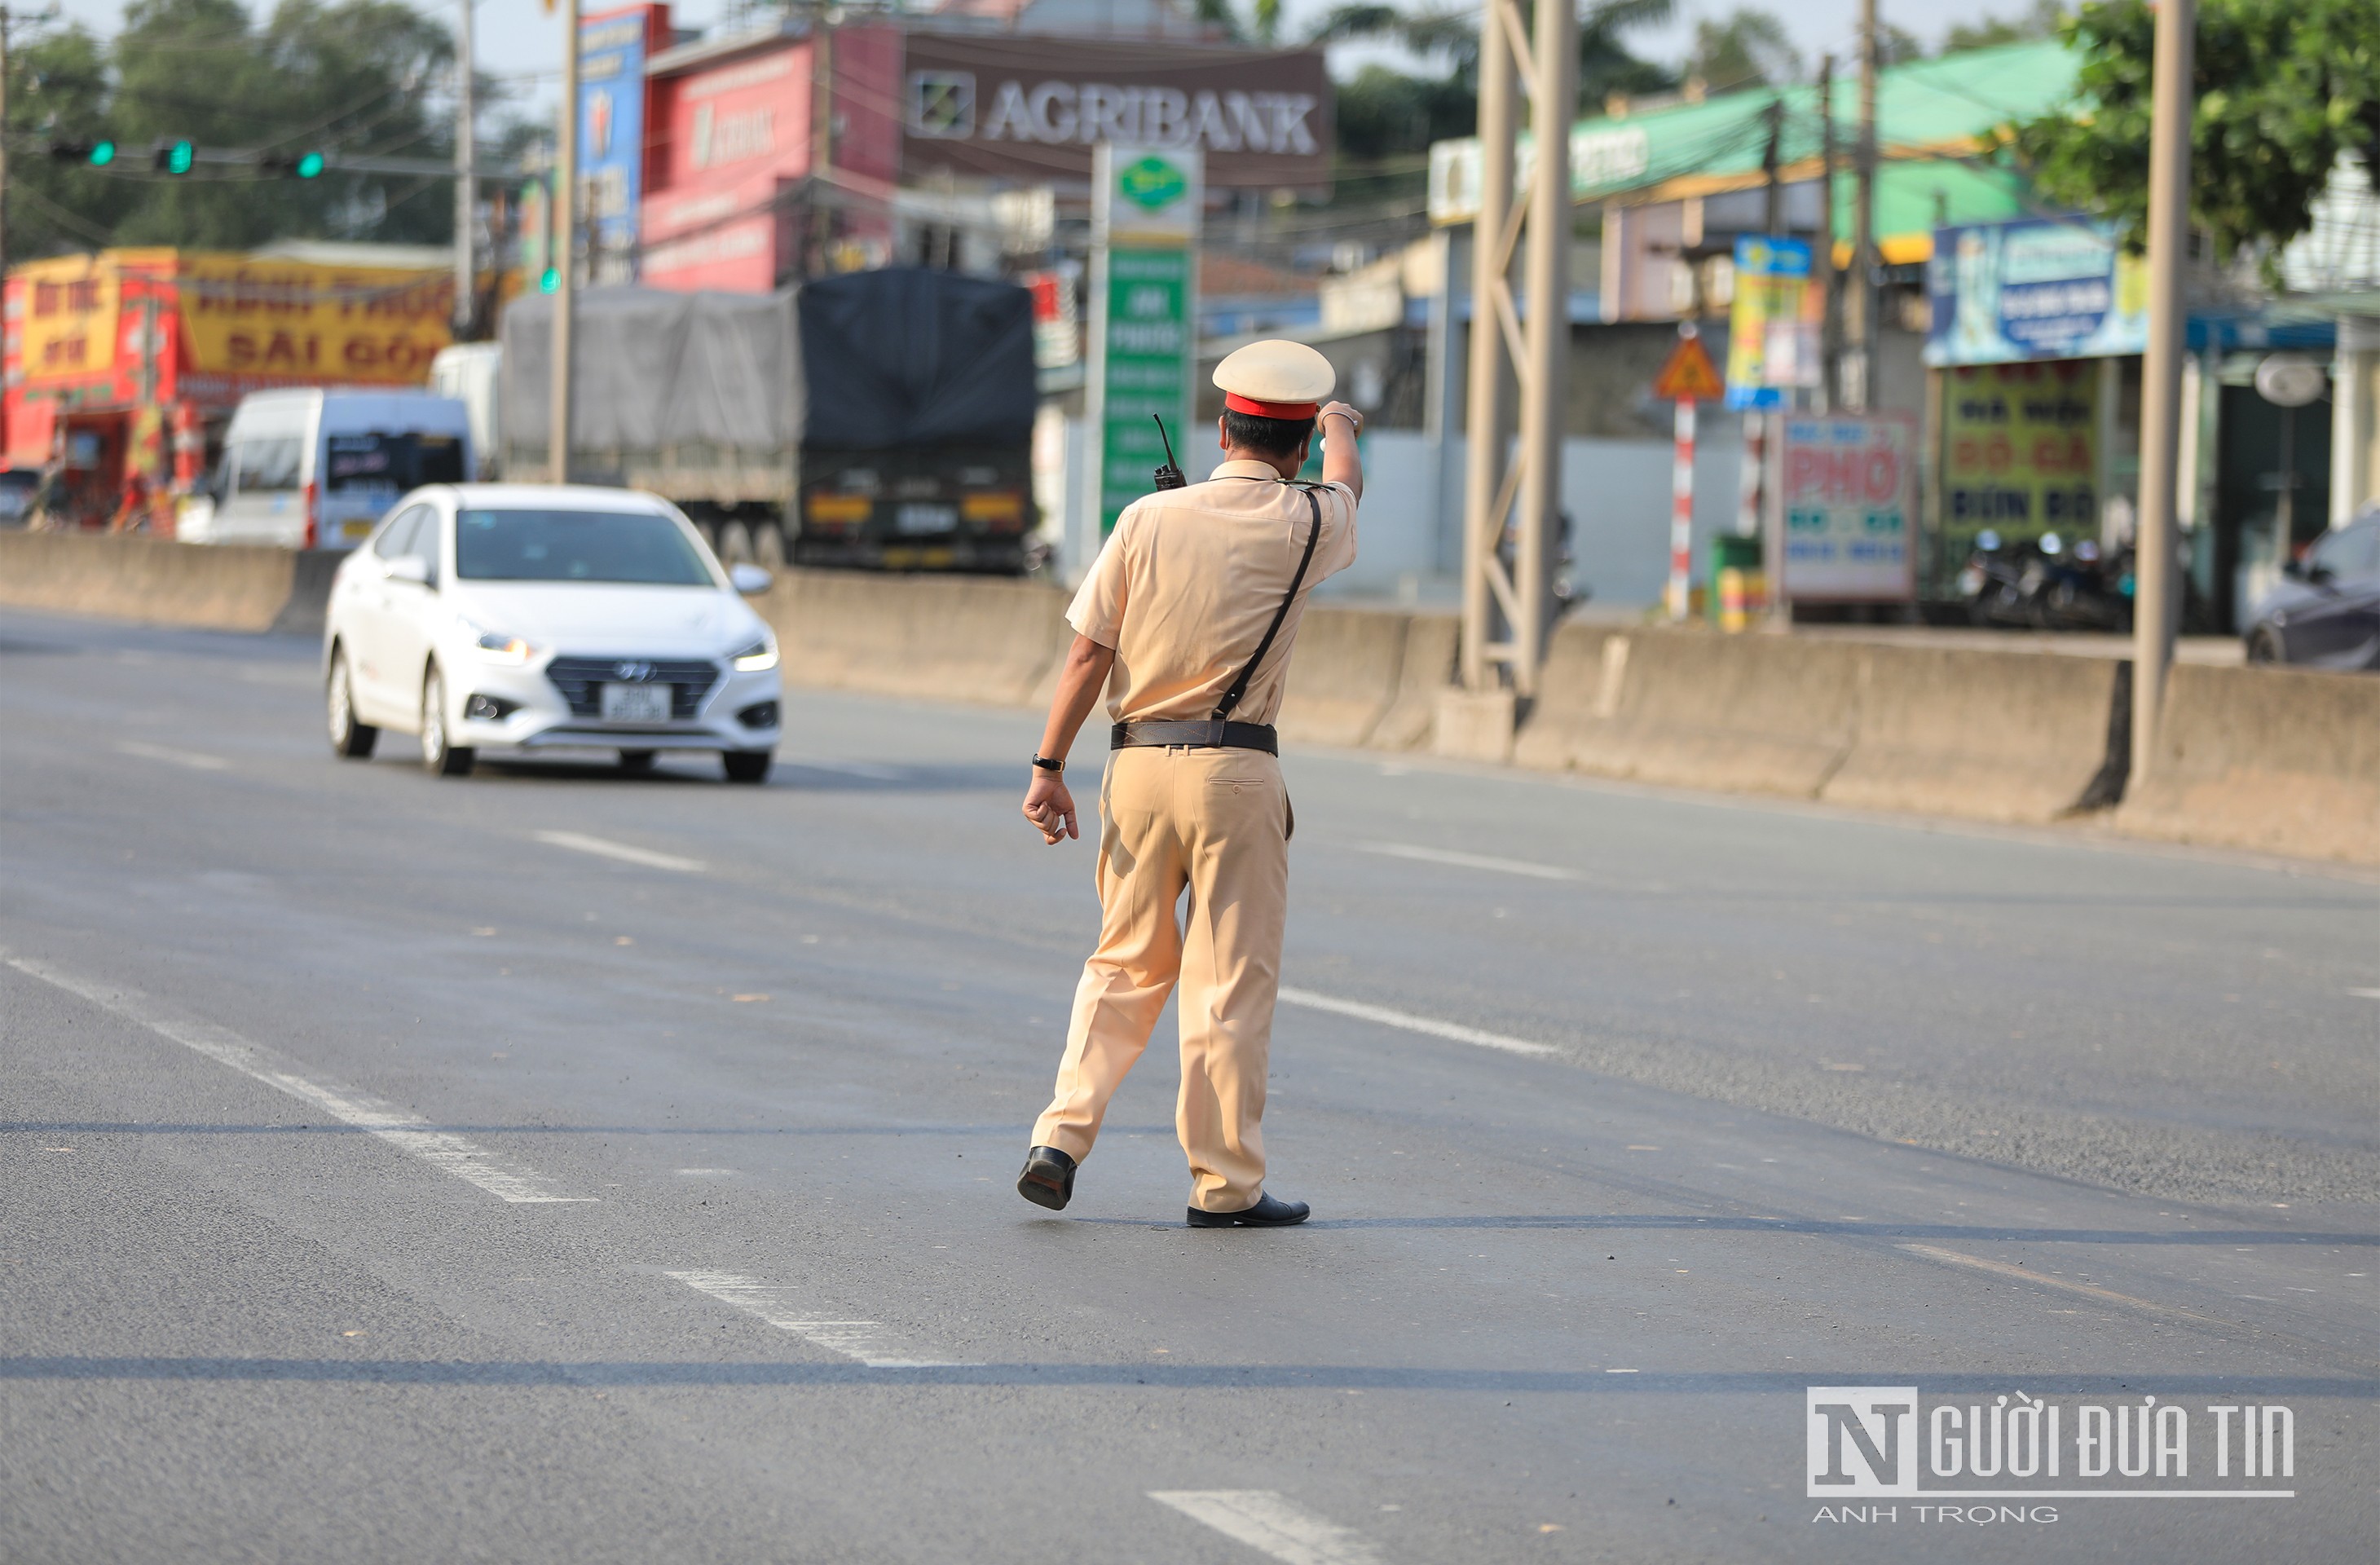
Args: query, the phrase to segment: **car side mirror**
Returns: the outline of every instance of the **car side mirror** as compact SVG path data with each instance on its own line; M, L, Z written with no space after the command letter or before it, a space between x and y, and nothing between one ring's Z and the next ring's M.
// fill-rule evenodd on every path
M431 580L429 564L418 556L406 555L389 561L385 567L385 575L389 579L404 581L426 588L431 585Z
M735 591L744 596L756 596L767 593L773 585L773 575L766 569L747 563L739 563L731 566L729 572L731 584Z
M2283 576L2294 580L2311 579L2312 573L2305 562L2295 558L2285 559L2280 567L2280 573Z

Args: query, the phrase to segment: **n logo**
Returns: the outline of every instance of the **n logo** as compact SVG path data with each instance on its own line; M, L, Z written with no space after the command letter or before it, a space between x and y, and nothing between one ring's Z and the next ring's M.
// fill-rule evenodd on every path
M1918 1493L1917 1391L1916 1388L1813 1387L1806 1389L1807 1492L1810 1498L1877 1496Z

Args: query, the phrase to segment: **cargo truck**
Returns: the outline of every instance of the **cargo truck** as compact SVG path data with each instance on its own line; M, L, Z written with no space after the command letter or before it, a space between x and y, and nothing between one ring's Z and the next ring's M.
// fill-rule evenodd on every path
M1029 445L1038 400L1029 292L1003 283L921 269L886 269L818 280L770 295L682 293L631 286L581 290L575 311L572 480L640 488L673 501L702 528L726 560L897 569L1020 573L1036 524ZM504 317L500 408L505 477L530 480L548 473L552 298L516 299Z

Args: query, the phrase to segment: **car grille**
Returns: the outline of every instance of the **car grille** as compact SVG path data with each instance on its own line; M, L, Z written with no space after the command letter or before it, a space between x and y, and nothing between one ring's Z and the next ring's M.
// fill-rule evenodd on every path
M601 686L606 683L667 683L672 688L672 715L674 720L694 719L722 675L717 664L705 661L582 657L555 657L546 670L549 678L577 717L599 717L601 712Z

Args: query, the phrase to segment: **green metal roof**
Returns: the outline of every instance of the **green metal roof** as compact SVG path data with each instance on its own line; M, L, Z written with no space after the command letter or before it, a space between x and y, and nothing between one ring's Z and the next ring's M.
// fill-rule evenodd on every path
M2022 176L1979 153L1997 127L2034 117L2070 99L2077 71L2077 58L2058 41L2002 45L1888 67L1878 75L1878 142L1885 163L1877 182L1878 232L1886 236L1931 230L1937 219L1937 190L1949 222L1981 222L2023 214ZM1747 91L1618 117L1600 116L1576 123L1571 135L1573 195L1581 203L1631 196L1653 200L1715 193L1759 183L1767 147L1770 104L1782 100L1779 159L1789 179L1810 178L1820 152L1822 129L1815 87ZM1432 148L1431 212L1439 222L1463 220L1475 205L1478 143L1473 137ZM1834 81L1831 97L1839 156L1847 161L1857 123L1860 88L1853 73ZM1838 192L1839 233L1849 230L1847 188Z

